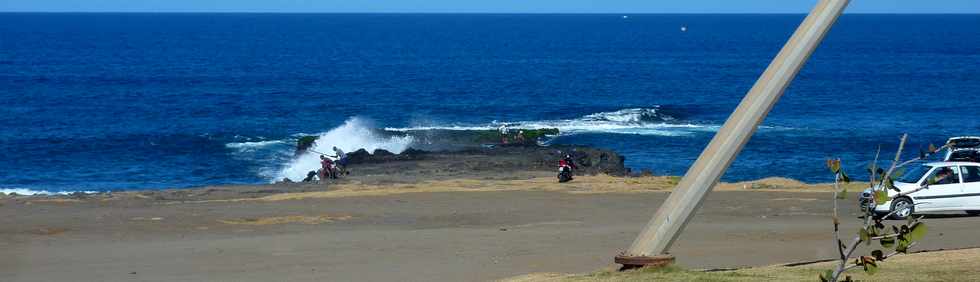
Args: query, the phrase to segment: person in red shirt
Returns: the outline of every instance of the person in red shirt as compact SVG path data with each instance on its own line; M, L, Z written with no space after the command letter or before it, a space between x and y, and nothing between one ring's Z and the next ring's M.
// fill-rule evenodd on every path
M558 178L560 183L571 181L573 178L573 169L578 169L570 155L566 154L563 158L559 160L559 171Z
M335 172L333 170L333 161L328 158L324 155L320 155L321 163L321 168L319 173L319 177L322 181L328 177L331 178L336 178Z
M559 162L559 166L562 167L567 166L573 169L578 169L571 157L571 156L566 154Z

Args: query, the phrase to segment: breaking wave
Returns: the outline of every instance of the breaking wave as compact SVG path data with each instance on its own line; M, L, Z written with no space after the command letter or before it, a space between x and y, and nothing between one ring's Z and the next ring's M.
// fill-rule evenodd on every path
M417 127L385 128L385 130L394 131L451 130L490 130L497 129L501 126L506 126L510 128L529 129L558 128L561 134L596 133L629 134L667 136L678 136L689 135L697 132L716 131L720 126L716 125L689 123L684 123L672 116L664 113L659 106L652 108L635 108L623 109L615 111L594 113L573 119L568 119L533 121L500 122L496 121L489 124L477 125L422 126Z
M255 150L274 145L284 144L287 142L283 140L271 140L269 141L247 142L243 142L229 143L225 145L227 148L240 150L243 151Z
M337 147L348 153L363 149L369 152L379 149L400 153L412 146L438 146L454 144L436 144L431 140L420 138L416 141L417 135L410 132L443 130L460 131L496 130L503 126L513 129L534 129L557 128L561 135L592 134L622 134L656 136L686 136L704 132L715 132L721 127L714 124L703 124L683 120L665 113L659 106L650 108L630 108L613 111L593 113L576 118L532 121L497 121L481 124L458 124L426 126L377 128L370 120L357 117L350 118L341 125L320 134L297 134L283 140L251 140L225 144L235 158L259 163L261 167L255 169L259 176L272 182L280 181L286 178L295 181L305 178L307 173L320 167L319 153L334 155L332 147ZM308 152L294 157L295 144L298 138L309 135L317 135L318 139Z
M24 196L37 195L66 195L78 192L84 193L88 194L95 193L94 191L56 191L38 190L34 190L22 188L0 188L0 194L11 195L15 194Z
M370 152L380 148L395 153L400 153L409 148L415 139L411 136L383 136L378 133L370 121L362 118L355 117L349 119L342 125L320 134L316 142L308 152L293 159L273 176L271 181L278 181L286 178L296 181L304 178L309 171L314 170L320 167L319 152L333 155L332 147L336 147L348 153L363 149Z

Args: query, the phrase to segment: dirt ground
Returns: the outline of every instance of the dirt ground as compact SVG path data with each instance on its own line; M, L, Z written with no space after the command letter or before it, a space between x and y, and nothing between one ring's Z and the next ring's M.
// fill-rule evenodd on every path
M580 177L568 185L556 185L552 176L543 174L508 180L468 179L425 181L412 184L364 184L354 181L333 185L271 185L212 187L199 189L68 197L4 197L0 201L0 281L485 281L541 272L586 273L612 266L612 258L626 247L666 197L675 178ZM783 179L772 179L759 183L725 184L712 194L672 250L681 266L691 268L721 268L764 265L829 258L834 254L827 187L809 186ZM961 215L942 215L929 217L930 233L917 250L980 246L980 218ZM858 230L853 193L843 207L847 216L843 230Z

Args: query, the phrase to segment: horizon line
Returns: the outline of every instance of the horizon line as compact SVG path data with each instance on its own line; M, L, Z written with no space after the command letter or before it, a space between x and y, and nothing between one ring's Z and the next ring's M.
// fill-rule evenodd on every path
M304 15L327 14L348 14L355 15L360 14L364 15L369 14L414 15L804 15L809 12L396 12L310 12L276 11L25 11L6 11L0 10L0 14L291 14ZM934 12L912 13L884 12L851 12L844 14L857 15L980 15L980 12Z

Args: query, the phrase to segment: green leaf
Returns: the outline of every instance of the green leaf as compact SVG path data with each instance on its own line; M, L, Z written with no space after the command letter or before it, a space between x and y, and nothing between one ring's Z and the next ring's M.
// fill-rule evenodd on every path
M883 190L877 190L874 195L875 197L875 202L878 204L882 204L890 200L890 199L887 192Z
M839 159L828 159L826 162L827 167L831 170L831 172L835 173L835 174L839 171L840 167L840 163Z
M867 263L863 265L865 272L869 275L873 275L878 272L878 268L877 264L867 264Z
M830 269L826 270L822 273L820 274L820 278L822 282L830 282L832 278L833 274L833 270L828 270Z
M908 254L908 249L911 245L911 241L904 239L899 239L897 242L895 250L897 252L905 254Z
M837 199L841 200L846 199L847 190L845 187L841 192L837 193L836 199Z
M883 248L891 248L894 246L896 239L893 237L889 237L885 238L882 238L879 242Z
M929 153L931 154L937 152L939 150L934 144L930 144L929 147Z
M878 268L876 263L875 258L868 256L862 256L861 259L862 263L861 264L868 275L873 275L877 272Z
M859 232L859 237L861 241L867 243L865 244L870 244L870 237L868 231L865 229L860 229Z
M879 229L874 225L872 225L867 227L867 232L870 238L871 237L875 237L879 235Z
M882 185L887 189L897 190L897 189L894 184L894 181L892 176L890 176L887 178L882 179Z
M895 178L899 178L903 176L906 171L906 169L907 168L903 167L895 170L891 175L891 177Z
M850 183L851 181L850 177L842 170L840 170L841 180L842 182L846 183Z
M925 235L927 231L927 228L924 222L919 222L914 224L911 228L909 232L909 236L908 236L911 241L917 241L922 239Z

